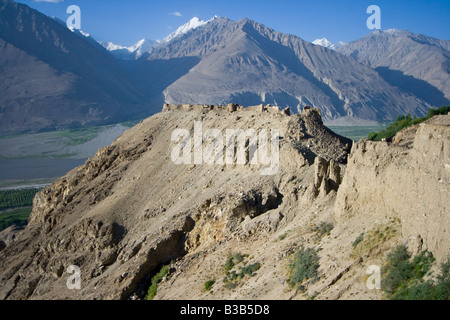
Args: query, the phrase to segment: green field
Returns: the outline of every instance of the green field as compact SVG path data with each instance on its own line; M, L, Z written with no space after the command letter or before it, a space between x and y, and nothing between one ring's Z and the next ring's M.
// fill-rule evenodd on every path
M10 190L0 191L0 213L0 231L5 229L12 225L22 226L26 225L29 217L32 210L32 202L35 195L38 191L38 189L21 189L19 190Z
M22 208L18 208L2 211L0 211L0 231L1 231L7 228L12 225L21 226L25 226L31 213L32 209L32 207L24 207Z
M369 134L370 133L376 131L380 131L386 128L388 124L381 124L377 126L329 126L328 128L330 129L337 134L346 137L355 141L359 141L362 137L363 138L367 139Z

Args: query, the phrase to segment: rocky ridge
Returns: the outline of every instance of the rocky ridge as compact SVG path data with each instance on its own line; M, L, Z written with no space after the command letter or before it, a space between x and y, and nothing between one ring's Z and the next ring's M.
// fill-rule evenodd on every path
M441 262L449 252L449 167L450 115L438 116L397 136L392 143L360 140L357 144L335 134L324 126L319 109L307 108L300 114L290 115L288 111L269 106L242 108L238 105L212 106L165 105L163 111L145 120L116 139L113 144L100 150L82 166L73 170L36 196L29 225L0 251L0 299L139 299L144 297L152 276L164 265L171 264L170 275L160 283L156 299L306 299L313 296L317 299L381 299L382 291L367 289L365 271L370 264L382 265L388 251L401 242L411 250L430 249ZM259 173L261 165L175 164L171 161L172 133L179 128L194 132L194 121L202 121L204 129L276 129L280 131L279 170L275 175L265 176ZM316 249L320 258L319 279L301 292L288 285L288 265L292 254L302 246ZM223 283L225 258L237 253L245 255L249 264L259 264L260 268L253 277L244 277L234 289ZM68 265L78 265L81 271L81 290L68 290ZM353 247L352 243L363 232L369 236L363 246ZM203 284L209 280L216 280L211 290L206 292ZM385 238L369 241L371 236L383 231ZM332 227L325 233L319 232L324 224Z

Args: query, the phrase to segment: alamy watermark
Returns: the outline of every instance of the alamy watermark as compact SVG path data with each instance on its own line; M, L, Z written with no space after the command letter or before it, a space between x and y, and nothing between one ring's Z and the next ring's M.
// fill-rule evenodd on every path
M67 8L66 13L70 15L66 22L67 27L72 30L77 29L81 29L81 10L79 6L75 5L71 5Z
M75 265L70 265L66 270L68 274L72 274L68 278L66 282L66 285L69 290L80 290L81 288L81 271L79 266Z
M373 289L380 290L381 288L381 269L379 266L375 265L370 265L366 270L366 275L370 275L366 281L366 285L369 290L375 290Z
M370 5L367 9L366 13L371 15L367 20L366 25L369 30L377 29L377 30L381 29L381 10L379 6L375 5Z
M203 132L203 125L202 121L194 121L193 137L188 129L177 129L172 132L171 141L175 143L171 153L171 159L173 163L177 165L184 164L194 164L198 165L202 164L233 165L257 165L261 166L260 175L274 175L278 172L279 166L279 130L275 129L270 129L270 145L269 142L269 130L265 129L256 130L252 129L245 130L239 129L226 129L224 133L217 129L209 129Z

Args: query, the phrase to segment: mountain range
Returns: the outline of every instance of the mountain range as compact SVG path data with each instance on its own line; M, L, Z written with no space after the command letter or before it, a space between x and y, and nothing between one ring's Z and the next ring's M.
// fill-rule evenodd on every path
M348 43L337 48L337 51L349 56L374 69L390 84L400 88L404 91L412 93L432 105L441 105L449 103L450 95L450 41L437 39L423 35L414 34L408 31L390 29L385 31L375 31L358 40Z
M24 5L7 0L0 0L0 134L8 134L26 131L35 131L75 126L111 123L126 119L138 118L149 114L149 106L143 94L135 86L131 77L120 65L115 58L100 46L79 33L73 32L59 22L40 13Z
M154 47L136 63L136 68L132 71L139 79L145 92L161 83L160 101L175 104L189 103L206 104L221 104L232 102L244 105L271 104L290 108L297 112L306 106L315 106L321 110L325 122L337 124L366 124L373 120L378 121L392 119L403 113L422 114L432 105L412 94L390 84L375 70L353 58L303 40L297 36L279 33L257 22L246 19L235 21L224 18L218 18L200 28L191 31L164 44ZM151 72L162 69L167 77L163 77L167 82L162 83L160 77L153 76L162 72Z
M194 18L161 41L143 39L132 46L121 46L108 41L98 42L85 32L70 30L61 23L26 6L9 0L0 0L0 68L2 75L0 82L0 134L45 130L75 126L101 124L146 117L161 110L164 103L181 104L226 104L231 102L243 105L272 104L297 112L308 106L320 108L325 123L338 125L367 124L393 119L402 114L424 115L429 108L450 103L449 82L449 41L436 39L403 31L376 31L356 41L334 45L325 39L311 43L296 36L278 32L249 19L234 21L216 16L206 21Z
M185 24L181 26L175 31L166 37L162 40L158 40L142 39L133 45L128 47L116 44L112 42L106 41L98 41L101 45L117 58L125 60L135 60L141 57L143 53L148 52L151 48L161 44L166 43L177 37L178 37L190 31L198 28L219 17L217 15L211 19L207 21L200 20L199 18L195 17Z

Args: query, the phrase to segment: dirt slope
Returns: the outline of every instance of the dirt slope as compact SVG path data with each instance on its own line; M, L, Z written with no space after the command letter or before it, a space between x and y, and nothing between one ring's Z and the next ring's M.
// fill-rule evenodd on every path
M163 266L172 262L170 273L160 284L155 299L307 299L313 296L317 299L381 299L381 290L368 290L366 270L370 265L382 265L387 252L399 243L406 243L410 249L429 248L441 261L448 252L449 154L450 116L442 116L422 125L399 143L369 142L363 140L352 147L352 142L335 134L323 126L318 109L307 109L301 114L291 116L274 108L260 106L244 109L239 106L166 106L162 112L145 120L116 139L111 146L101 149L95 156L37 195L28 227L0 252L0 299L136 299L144 297L152 276ZM274 175L261 175L264 164L174 164L172 134L177 129L186 129L194 136L197 121L201 121L204 130L215 129L222 133L229 129L279 130L279 166ZM289 285L288 265L294 252L303 246L317 250L319 258L318 280L299 291ZM243 261L236 261L235 272L246 266L259 266L253 275L224 283L225 265L229 256L240 253ZM68 265L79 265L81 273L81 290L68 290ZM351 245L363 231L368 235L360 246ZM401 189L399 196L383 193L384 187ZM204 290L204 282L216 280L210 291ZM405 145L406 138L413 141Z

